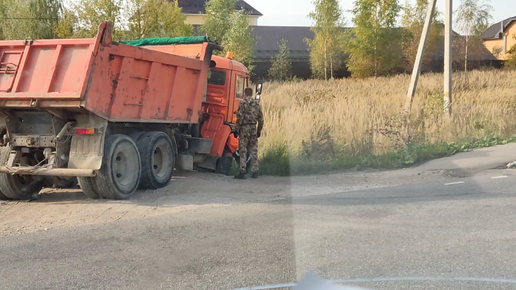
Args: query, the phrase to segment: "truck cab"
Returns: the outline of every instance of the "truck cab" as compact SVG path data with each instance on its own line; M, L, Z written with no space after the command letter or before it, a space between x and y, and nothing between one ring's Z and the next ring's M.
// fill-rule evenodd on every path
M211 139L212 143L210 156L199 166L212 169L216 169L217 165L223 162L220 158L231 158L236 151L238 146L238 139L231 134L232 126L236 123L238 107L241 101L244 97L244 89L249 86L249 73L246 67L242 64L228 57L212 56L212 66L209 77L207 87L206 97L202 108L203 112L201 124L201 137ZM227 171L219 167L218 171L222 172Z

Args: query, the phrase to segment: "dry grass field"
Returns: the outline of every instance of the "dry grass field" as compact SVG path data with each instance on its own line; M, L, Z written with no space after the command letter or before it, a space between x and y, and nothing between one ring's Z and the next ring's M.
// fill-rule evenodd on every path
M468 73L458 73L454 74L453 116L451 120L443 119L443 74L429 74L421 77L411 112L407 118L402 114L410 77L406 75L373 79L347 79L327 81L312 80L299 82L265 84L261 102L265 116L265 130L260 142L260 150L266 173L309 172L323 168L334 169L344 169L362 165L366 167L396 167L447 155L472 147L487 146L506 141L516 134L516 71L475 71ZM421 153L421 148L427 149L432 146L431 154L427 156L413 156ZM401 156L401 164L388 164L400 158L399 151L409 156ZM418 144L419 150L404 152ZM448 148L459 144L460 148ZM293 169L293 165L303 168ZM283 168L289 163L290 168Z

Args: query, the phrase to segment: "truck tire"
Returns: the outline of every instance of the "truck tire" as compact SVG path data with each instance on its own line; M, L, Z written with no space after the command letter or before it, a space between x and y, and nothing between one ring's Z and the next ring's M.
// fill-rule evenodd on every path
M9 198L7 198L1 191L0 194L0 200L5 201L9 200Z
M8 199L15 200L28 200L37 198L40 191L43 187L43 181L38 179L34 176L24 175L0 174L0 190ZM5 146L0 148L0 164L5 165L9 158L11 150L10 146Z
M230 149L226 148L223 153L222 157L221 157L217 160L216 171L219 174L230 175L233 162L233 154L228 150Z
M141 171L140 188L145 189L157 189L165 187L170 183L174 171L175 163L175 150L172 142L169 136L162 132L147 132L138 139L137 144L141 159Z
M141 173L141 164L140 155L134 141L126 135L117 134L106 137L104 148L104 154L101 168L94 179L99 193L104 197L111 199L118 200L129 199L137 189L140 181Z
M77 177L79 185L83 192L86 196L92 199L98 199L102 198L98 191L95 183L95 179L90 177Z

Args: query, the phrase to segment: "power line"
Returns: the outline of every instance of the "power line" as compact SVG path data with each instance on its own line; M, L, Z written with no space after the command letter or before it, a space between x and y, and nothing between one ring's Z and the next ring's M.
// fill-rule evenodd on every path
M51 17L47 18L43 17L36 18L24 17L10 17L8 18L0 18L0 20L57 20L60 18L56 17Z

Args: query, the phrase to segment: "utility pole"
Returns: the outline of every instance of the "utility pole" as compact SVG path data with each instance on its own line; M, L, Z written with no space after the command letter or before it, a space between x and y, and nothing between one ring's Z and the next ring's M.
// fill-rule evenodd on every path
M444 113L445 117L451 117L452 111L452 26L453 0L446 0L445 15L445 44L444 67Z
M415 62L412 74L411 81L407 95L405 106L405 111L406 113L410 112L414 96L416 91L417 85L421 71L423 56L425 49L431 25L432 18L434 14L437 0L431 0L428 5L426 18L419 44Z
M453 0L446 0L445 19L445 44L444 51L445 49L444 62L444 115L447 117L451 117L452 111L452 26ZM410 112L417 85L421 70L422 58L425 48L430 28L431 20L435 10L437 0L430 0L425 22L418 50L410 84L405 104L405 111L406 113Z

